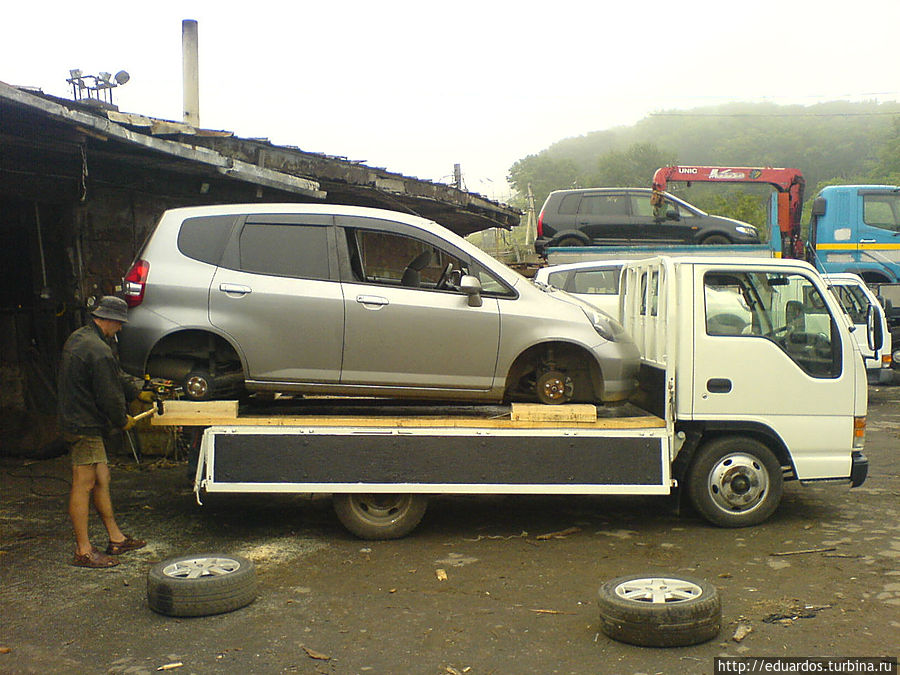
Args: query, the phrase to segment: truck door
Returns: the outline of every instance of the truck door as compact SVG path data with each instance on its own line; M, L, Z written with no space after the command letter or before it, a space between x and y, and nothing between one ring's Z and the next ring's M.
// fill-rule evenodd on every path
M887 274L891 281L900 279L900 190L860 190L862 214L859 221L856 240L858 245L857 254L859 269L876 273L882 277Z
M761 424L776 430L791 448L801 478L826 470L820 459L803 456L834 443L851 445L852 422L846 397L854 395L859 356L846 345L835 317L834 297L825 300L826 291L819 288L807 271L717 269L713 266L697 265L694 269L695 301L699 305L694 314L693 419L733 422L737 420ZM829 471L837 469L840 476L844 467L828 466ZM803 459L812 461L815 466L805 465L801 471Z

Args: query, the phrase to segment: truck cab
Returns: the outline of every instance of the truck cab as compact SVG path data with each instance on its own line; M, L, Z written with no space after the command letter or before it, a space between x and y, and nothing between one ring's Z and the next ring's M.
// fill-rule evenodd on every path
M698 257L690 258L658 258L629 263L623 268L621 317L643 354L642 369L659 373L644 380L667 381L668 400L665 412L683 443L672 473L687 484L694 505L707 517L721 524L744 522L766 515L752 511L774 509L766 497L767 491L780 490L782 478L810 481L849 477L853 485L864 480L867 464L862 452L867 404L867 381L858 345L851 337L849 320L819 274L807 263L795 260L763 260L728 257Z
M876 296L858 275L850 273L823 274L823 276L853 324L853 335L859 347L870 379L880 384L889 384L893 381L892 360L892 340L887 321L885 310ZM869 329L871 321L871 334Z
M808 250L815 251L818 268L829 273L853 273L859 275L867 284L900 282L900 187L881 185L848 185L844 186L829 186L822 189L814 199L808 237Z

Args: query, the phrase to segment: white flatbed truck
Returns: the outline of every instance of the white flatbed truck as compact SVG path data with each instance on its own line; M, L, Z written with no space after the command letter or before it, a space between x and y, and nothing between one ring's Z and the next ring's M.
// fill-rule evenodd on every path
M628 263L623 270L620 315L642 352L640 384L631 404L597 411L593 406L430 407L419 413L392 414L391 408L360 413L238 416L236 402L213 402L229 409L181 411L169 407L152 422L157 425L205 426L194 486L199 501L202 493L332 493L338 518L353 534L370 539L400 538L416 527L425 512L428 494L604 494L667 495L681 488L704 517L718 526L737 527L762 523L780 503L784 480L831 481L858 486L865 480L869 464L863 453L867 399L865 370L847 318L815 268L801 261L740 258L659 258Z

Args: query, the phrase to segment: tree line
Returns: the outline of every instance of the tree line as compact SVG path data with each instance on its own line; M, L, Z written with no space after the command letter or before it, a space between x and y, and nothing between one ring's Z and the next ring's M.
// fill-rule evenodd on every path
M508 180L517 193L516 205L524 208L529 184L538 210L551 190L579 187L627 186L648 188L655 169L670 165L757 166L793 167L801 170L806 180L806 207L820 187L831 184L900 184L900 103L832 102L808 106L738 103L680 111L663 111L648 116L632 126L593 132L559 141L539 153L520 159L510 168ZM764 227L770 187L742 184L722 185L670 183L669 190L705 210Z

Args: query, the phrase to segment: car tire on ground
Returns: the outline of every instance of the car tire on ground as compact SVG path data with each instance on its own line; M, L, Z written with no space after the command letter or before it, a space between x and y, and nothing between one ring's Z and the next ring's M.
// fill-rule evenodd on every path
M601 632L618 641L641 646L662 647L674 647L696 644L713 639L719 632L721 624L721 602L716 588L705 580L683 576L636 574L616 578L606 582L600 588L598 599Z
M768 447L753 438L742 436L723 436L701 446L693 460L687 476L687 489L692 505L711 523L724 527L743 527L757 524L767 519L775 510L780 502L783 491L783 473L779 462Z
M161 614L182 617L203 616L223 613L235 610L250 604L255 599L257 591L257 579L253 562L241 556L227 554L198 554L171 558L155 564L148 570L147 583L148 602L151 609Z
M336 515L345 528L362 539L375 540L397 539L406 535L416 527L423 517L427 507L427 496L419 494L374 494L345 493L333 495L333 505Z

